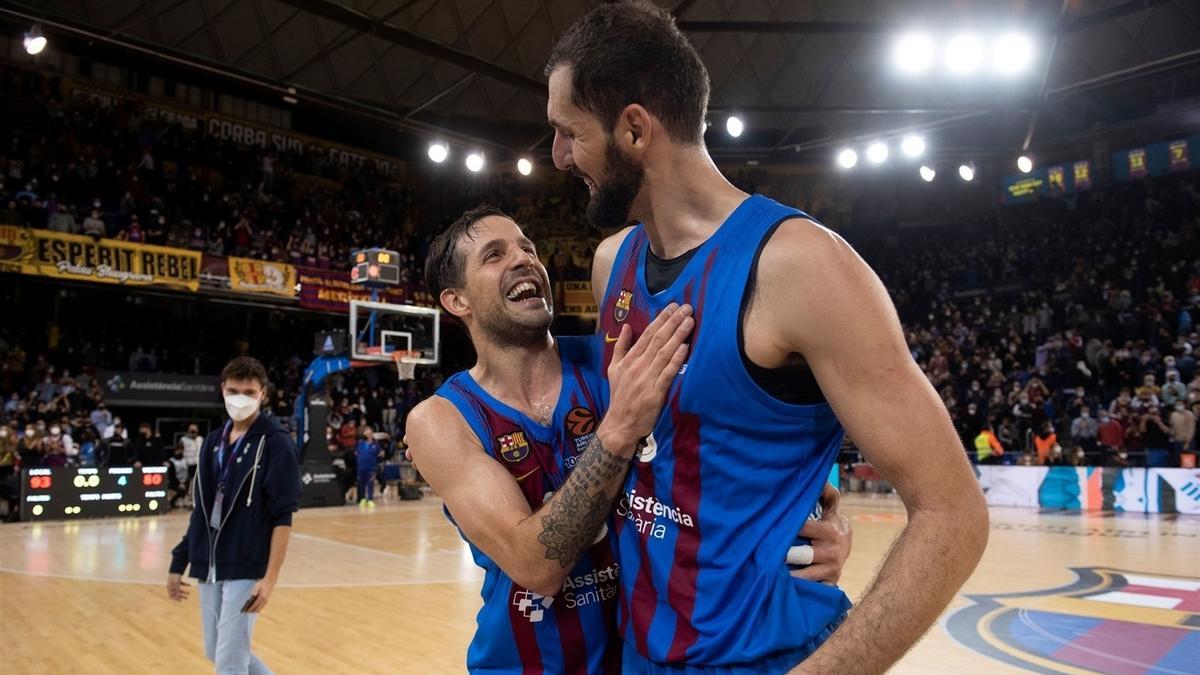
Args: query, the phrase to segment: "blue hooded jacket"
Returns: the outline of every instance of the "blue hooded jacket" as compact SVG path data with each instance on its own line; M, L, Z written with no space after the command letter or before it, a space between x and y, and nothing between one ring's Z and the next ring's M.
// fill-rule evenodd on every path
M192 492L195 502L188 529L179 545L173 549L169 573L182 575L190 563L190 576L200 580L216 581L263 578L267 569L272 531L277 526L291 526L294 511L298 510L301 486L299 476L298 453L289 435L273 418L260 414L238 445L224 486L221 528L215 530L209 525L218 479L216 453L225 426L210 433L202 446ZM215 561L215 578L209 578L210 561Z

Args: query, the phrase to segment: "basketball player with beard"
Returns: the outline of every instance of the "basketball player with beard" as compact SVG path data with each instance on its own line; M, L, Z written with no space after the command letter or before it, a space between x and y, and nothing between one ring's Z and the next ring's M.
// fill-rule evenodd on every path
M593 280L608 363L633 327L635 336L676 303L694 307L690 351L653 430L628 476L613 525L622 580L618 620L623 640L625 673L760 673L765 672L882 673L922 636L973 570L987 542L988 518L984 501L944 406L908 353L895 310L881 282L845 241L797 209L737 189L721 175L703 144L710 81L704 65L667 10L636 0L599 5L566 31L548 59L548 119L555 132L552 154L557 167L579 176L590 190L589 217L601 229L615 230L636 222L603 242L594 257ZM771 539L771 532L795 530L812 510L846 432L907 506L908 522L854 612L841 589L788 576L781 560L789 543Z
M466 324L478 356L474 368L452 375L434 396L419 404L408 417L406 441L411 458L444 501L447 513L469 544L475 562L486 571L476 632L466 662L471 672L618 672L621 652L615 620L620 571L605 524L639 442L649 434L682 361L692 323L690 306L668 306L633 345L629 334L615 342L607 380L601 372L601 342L598 336L552 338L549 329L553 315L549 280L533 246L513 220L494 207L483 206L468 212L434 240L425 265L426 284L445 310ZM829 522L811 524L816 568L835 580L849 551L849 535L836 524L836 499L830 499Z

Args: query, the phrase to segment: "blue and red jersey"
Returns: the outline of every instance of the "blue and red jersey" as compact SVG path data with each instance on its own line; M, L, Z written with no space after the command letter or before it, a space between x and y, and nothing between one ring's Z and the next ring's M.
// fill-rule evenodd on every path
M618 252L600 310L598 329L605 335L604 374L622 325L629 324L639 336L656 314L671 302L692 304L695 322L689 355L669 393L664 410L647 445L635 459L615 513L613 526L622 576L618 623L626 652L626 666L641 661L643 670L654 670L653 664L720 666L801 660L817 647L851 606L841 589L791 577L784 559L794 537L815 507L845 432L828 404L798 405L782 402L761 389L746 370L741 355L741 310L759 251L781 221L806 215L758 195L746 199L694 254L671 286L651 295L644 281L649 238L640 224L627 235Z
M468 650L467 665L470 673L560 673L592 675L619 672L620 648L615 629L616 608L620 570L606 529L573 568L561 591L553 597L544 597L516 584L497 564L467 539L474 561L486 572L481 593L484 603L477 617L477 630ZM485 451L511 474L534 512L560 488L591 440L608 404L607 383L600 371L601 350L599 336L556 338L562 366L562 386L549 427L492 397L465 370L450 377L435 394L452 403L474 431Z

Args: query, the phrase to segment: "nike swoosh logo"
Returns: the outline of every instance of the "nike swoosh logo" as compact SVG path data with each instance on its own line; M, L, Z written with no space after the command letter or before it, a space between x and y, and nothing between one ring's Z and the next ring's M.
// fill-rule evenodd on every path
M606 333L604 336L604 341L607 343L612 343L616 342L619 338L620 337L611 337Z

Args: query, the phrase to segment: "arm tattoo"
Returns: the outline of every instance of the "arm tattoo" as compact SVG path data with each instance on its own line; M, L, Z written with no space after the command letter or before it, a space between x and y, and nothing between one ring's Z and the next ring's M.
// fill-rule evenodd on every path
M622 477L629 465L629 460L610 453L595 435L579 459L569 478L547 506L541 521L544 529L538 536L538 541L546 547L545 559L558 561L563 568L573 565L591 544L600 530L610 510Z

